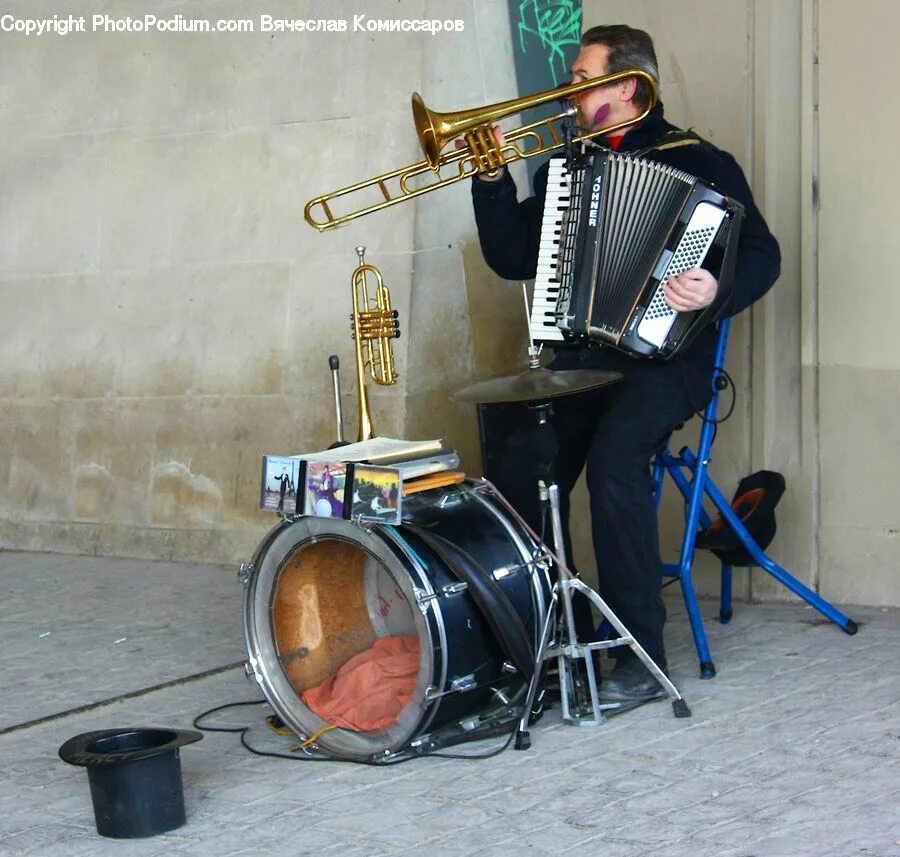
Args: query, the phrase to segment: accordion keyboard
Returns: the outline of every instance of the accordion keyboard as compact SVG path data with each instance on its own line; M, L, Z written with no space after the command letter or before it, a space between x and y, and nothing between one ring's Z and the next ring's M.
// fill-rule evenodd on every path
M549 163L549 170L541 231L541 235L530 317L531 339L537 342L565 342L563 332L556 324L556 308L562 284L558 268L561 236L565 228L570 202L569 173L564 158L553 158Z

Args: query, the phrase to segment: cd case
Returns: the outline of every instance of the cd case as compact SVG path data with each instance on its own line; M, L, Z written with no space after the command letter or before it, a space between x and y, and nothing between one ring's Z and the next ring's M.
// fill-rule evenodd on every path
M305 465L305 493L302 514L310 516L337 518L349 518L349 509L347 503L347 486L350 475L351 467L345 462L306 460Z
M260 509L281 512L286 515L295 515L298 509L298 491L302 491L302 474L304 462L298 459L282 456L264 455L262 462Z
M260 503L260 509L276 511L287 516L300 515L343 519L369 523L397 524L401 523L402 478L398 468L340 461L307 459L266 454L263 458Z
M399 524L401 520L402 482L399 470L396 468L357 463L352 468L352 491L350 519L359 522L375 522L385 524Z

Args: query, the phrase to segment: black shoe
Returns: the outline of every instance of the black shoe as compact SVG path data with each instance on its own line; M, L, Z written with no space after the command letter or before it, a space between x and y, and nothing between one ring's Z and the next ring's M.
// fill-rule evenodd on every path
M626 660L620 660L615 669L608 677L604 677L599 693L600 703L625 702L644 702L665 696L666 692L642 663L635 658L630 658Z

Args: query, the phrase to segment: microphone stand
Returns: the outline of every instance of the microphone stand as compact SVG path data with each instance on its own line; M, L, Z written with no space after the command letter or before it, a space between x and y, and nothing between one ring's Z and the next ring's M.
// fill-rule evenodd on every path
M348 445L344 435L343 414L339 373L339 359L338 355L331 355L329 358L329 365L332 372L333 386L336 413L336 417L338 440L331 444L327 449L333 449Z

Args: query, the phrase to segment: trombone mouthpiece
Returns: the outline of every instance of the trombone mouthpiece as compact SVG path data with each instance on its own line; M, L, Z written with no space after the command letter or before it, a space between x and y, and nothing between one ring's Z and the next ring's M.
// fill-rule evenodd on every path
M365 246L358 246L355 248L358 255L359 261L359 265L363 265L364 263Z

